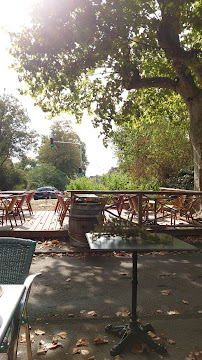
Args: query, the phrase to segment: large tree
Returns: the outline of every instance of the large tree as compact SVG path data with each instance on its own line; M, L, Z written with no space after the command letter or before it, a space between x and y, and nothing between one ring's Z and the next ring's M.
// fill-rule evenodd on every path
M87 108L89 112L93 111L95 115L95 124L101 122L106 133L111 129L114 119L116 123L116 112L122 105L126 110L132 107L130 93L147 88L153 88L162 89L167 92L175 92L180 95L189 110L190 120L190 136L193 148L195 171L195 190L202 190L202 111L201 107L202 89L201 43L200 38L201 23L200 14L201 9L199 0L192 1L186 0L109 0L40 0L32 14L32 24L29 28L25 28L21 33L12 35L12 53L15 58L15 67L20 74L20 79L25 81L28 85L27 91L33 96L44 111L50 111L54 115L63 111L73 112L77 117L81 119L83 109Z
M9 186L5 180L8 175L9 169L13 168L11 166L13 158L20 159L25 156L26 156L28 151L31 150L34 145L36 145L36 132L31 130L28 125L30 121L27 112L16 98L11 95L3 93L0 97L0 173L1 171L0 188L5 189ZM12 183L11 188L16 184ZM10 176L12 179L12 169Z
M185 105L181 104L179 96L174 93L170 94L164 95L165 101L163 102L156 89L147 89L135 95L137 103L135 107L133 105L125 114L124 107L118 115L117 120L120 124L112 133L111 137L116 149L116 155L122 168L130 172L134 180L138 182L151 182L154 178L162 186L166 186L167 181L178 174L181 169L186 169L193 164L193 156L189 136L189 120ZM161 111L155 112L154 113L157 103ZM152 110L152 103L154 107Z
M69 121L61 120L56 120L51 127L51 136L53 139L54 145L51 149L50 142L50 138L44 137L42 144L39 150L38 156L38 160L39 164L48 164L53 166L64 173L70 178L74 175L78 173L80 167L82 167L83 174L85 174L85 171L88 164L86 156L86 149L85 144L81 142L79 137L73 130L71 126Z

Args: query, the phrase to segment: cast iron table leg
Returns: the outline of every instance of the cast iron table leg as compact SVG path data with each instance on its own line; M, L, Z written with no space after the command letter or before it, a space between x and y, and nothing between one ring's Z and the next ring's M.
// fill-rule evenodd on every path
M151 337L146 333L149 331L154 331L152 324L141 325L138 320L137 315L137 286L138 282L137 277L137 252L133 252L133 264L132 287L132 307L130 324L128 325L118 326L108 325L105 327L105 331L111 333L117 334L117 335L121 336L120 342L111 348L110 353L113 356L117 356L115 355L121 354L126 347L132 347L134 343L140 343L144 342L152 349L156 351L157 353L162 354L166 354L167 350L164 345L154 342Z

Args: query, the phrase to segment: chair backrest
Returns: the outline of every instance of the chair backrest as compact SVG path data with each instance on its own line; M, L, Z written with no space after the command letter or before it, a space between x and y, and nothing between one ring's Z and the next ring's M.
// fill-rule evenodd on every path
M61 206L64 212L65 210L65 213L68 209L70 204L70 198L68 198L65 202L63 197L64 196L62 196L58 194L57 197Z
M12 199L7 207L7 211L10 212L12 212L15 205L18 199L18 195L14 195L13 197L12 195Z
M132 201L133 208L137 213L139 210L139 201L138 197L132 197L131 199Z
M26 195L26 203L29 203L31 200L35 192L36 191L29 191Z
M186 195L179 195L175 201L174 204L174 206L178 208L182 208L184 204L186 197Z
M18 201L16 205L18 209L21 209L27 197L27 194L26 193L22 195L20 200Z
M4 237L6 238L0 237L0 283L5 284L22 284L25 280L29 273L33 255L35 251L36 242L31 240L16 238Z

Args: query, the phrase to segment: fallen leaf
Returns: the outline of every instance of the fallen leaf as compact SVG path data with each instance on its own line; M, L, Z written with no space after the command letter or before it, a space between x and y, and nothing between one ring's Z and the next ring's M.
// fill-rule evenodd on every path
M68 313L68 317L74 317L74 314L70 313L69 315Z
M163 290L161 291L162 295L169 295L171 291L172 290Z
M57 334L61 339L65 339L67 337L67 333L65 332L61 332Z
M125 311L120 311L116 313L116 316L121 317L126 317L130 315L130 311L127 309L123 310Z
M47 349L48 350L52 350L57 348L58 347L63 347L63 345L61 343L57 342L56 344L52 343L46 343L45 346Z
M92 357L87 358L87 360L95 360L95 356L90 356ZM106 360L105 358L104 360Z
M159 309L155 311L158 313L162 313L163 311Z
M197 313L202 314L202 310L198 310Z
M81 350L77 348L73 348L72 352L73 356L74 354L78 354L81 353Z
M156 336L153 332L149 331L146 333L152 338L156 337Z
M81 309L80 314L84 314L86 311L87 310L82 310Z
M37 355L45 355L47 351L47 348L45 347L39 347L39 349L37 351Z
M185 300L182 300L183 303L187 305L189 304L189 302Z
M197 350L190 352L185 358L185 360L201 360L202 358L202 351Z
M150 331L147 332L150 337L154 339L153 340L157 341L161 340L161 338L152 332Z
M67 278L66 281L66 282L70 282L71 280L71 278Z
M58 338L57 337L53 337L52 340L52 344L57 344L58 342Z
M167 311L167 314L170 315L174 315L179 314L179 311L178 310L175 310L171 311Z
M168 339L167 342L172 345L173 345L177 343L173 340L172 339Z
M41 339L39 343L39 345L44 345L45 343L45 341Z
M89 311L87 314L91 316L97 316L97 313L94 311Z
M115 360L121 360L123 359L119 356L121 355L116 355L115 358Z
M26 334L24 333L22 334L21 335L19 341L21 343L26 343ZM34 335L32 334L30 334L30 340L32 344L34 341Z
M35 334L38 335L44 335L45 333L46 332L38 329L36 331L35 329Z
M89 354L89 350L87 350L81 349L81 354L84 355L88 355Z
M96 338L92 341L96 344L103 344L108 343L108 340L106 339L100 338L102 337L98 337Z
M78 347L83 346L87 346L88 344L85 338L83 338L79 339L76 343L77 348Z

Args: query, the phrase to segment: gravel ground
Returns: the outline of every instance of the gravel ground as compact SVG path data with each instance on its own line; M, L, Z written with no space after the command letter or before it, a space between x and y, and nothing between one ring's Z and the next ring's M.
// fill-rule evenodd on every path
M55 206L56 206L57 199L48 199L34 200L34 198L31 202L32 207L33 211L42 211L55 210Z

